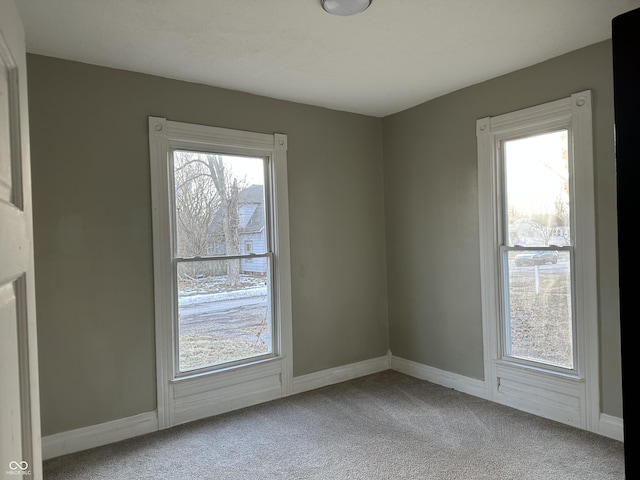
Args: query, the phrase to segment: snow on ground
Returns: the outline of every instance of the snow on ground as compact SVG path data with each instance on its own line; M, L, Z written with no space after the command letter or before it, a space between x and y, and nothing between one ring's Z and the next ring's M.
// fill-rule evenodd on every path
M180 295L178 298L180 306L186 306L225 300L229 300L256 297L257 296L266 296L268 292L266 284L265 286L254 287L231 291L213 293L211 292L191 292Z

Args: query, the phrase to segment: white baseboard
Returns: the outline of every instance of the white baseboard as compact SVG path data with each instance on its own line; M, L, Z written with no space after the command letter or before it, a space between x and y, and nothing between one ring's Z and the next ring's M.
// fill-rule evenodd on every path
M112 443L153 432L158 430L158 420L157 411L140 414L95 425L42 437L42 452L44 460ZM380 357L352 364L334 368L294 378L294 394L349 380L389 369L389 356ZM263 400L271 400L271 396Z
M481 398L489 400L486 395L484 381L473 379L415 362L390 355L390 368L405 374L447 387ZM624 430L623 419L605 414L601 413L596 433L620 441L624 441Z
M157 411L152 411L95 425L42 437L42 455L44 460L108 444L153 432L158 430L158 422Z
M354 379L360 377L384 371L389 369L389 355L384 356L347 365L324 370L293 378L293 393L296 394L334 384Z
M317 372L293 378L293 393L296 394L391 369L424 380L478 397L487 399L483 381L441 370L388 354L384 356ZM157 412L153 411L95 425L43 437L42 444L43 459L48 459L112 443L159 430ZM624 440L623 419L601 413L598 434L620 441Z
M471 378L445 371L409 360L407 360L391 355L390 360L390 368L405 374L424 380L478 397L482 398L486 398L484 381Z
M600 414L599 425L599 434L620 441L624 442L624 422L622 418L612 416L605 414Z

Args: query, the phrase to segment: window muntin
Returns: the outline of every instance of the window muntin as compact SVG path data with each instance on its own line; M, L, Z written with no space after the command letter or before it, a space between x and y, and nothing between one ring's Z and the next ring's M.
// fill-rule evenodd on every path
M269 157L263 158L179 149L173 149L171 157L173 251L175 306L175 370L178 376L271 356L275 353L271 281L272 277L272 262L269 184ZM248 244L252 244L252 252L242 249Z
M573 276L572 272L573 244L571 223L572 197L570 173L569 129L562 128L553 131L505 139L499 141L500 183L502 187L502 233L499 243L502 279L501 295L503 300L502 339L502 356L518 362L539 363L551 368L575 370L575 340L576 323L573 305Z

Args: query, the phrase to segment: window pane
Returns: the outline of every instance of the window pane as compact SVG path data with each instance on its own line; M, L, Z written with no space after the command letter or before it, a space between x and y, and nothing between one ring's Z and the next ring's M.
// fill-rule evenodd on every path
M563 246L571 244L569 205L570 193L569 189L568 130L561 130L555 132L504 142L506 193L506 227L507 233L505 241L506 245L537 246L545 246L554 245Z
M271 310L268 285L269 277L269 258L259 256L245 266L244 260L218 260L191 262L180 262L177 267L178 295L178 330L179 368L182 372L257 356L273 353ZM240 270L237 276L233 273Z
M508 286L507 331L506 354L512 356L567 368L573 368L573 350L571 276L570 255L568 251L546 251L527 250L525 251L508 251Z
M240 156L231 156L189 151L174 151L174 183L175 193L176 257L232 255L244 254L243 247L247 241L252 243L252 253L265 253L265 228L264 159Z

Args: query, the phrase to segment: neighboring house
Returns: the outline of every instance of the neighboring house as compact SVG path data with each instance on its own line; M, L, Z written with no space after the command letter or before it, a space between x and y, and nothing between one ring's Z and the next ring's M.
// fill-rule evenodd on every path
M239 248L241 254L260 253L266 252L264 194L264 189L262 185L251 185L240 192L238 204L239 230ZM255 258L253 259L244 259L241 263L241 273L257 273L266 275L268 266L266 258Z
M266 248L264 194L264 187L260 185L252 185L240 191L238 201L238 254L264 253ZM225 253L225 240L222 225L222 214L219 210L214 217L209 231L212 236L213 253ZM266 258L241 259L241 273L266 275L268 267Z
M550 245L564 246L570 244L570 228L567 226L559 226L555 228L555 229L551 238L549 242Z

